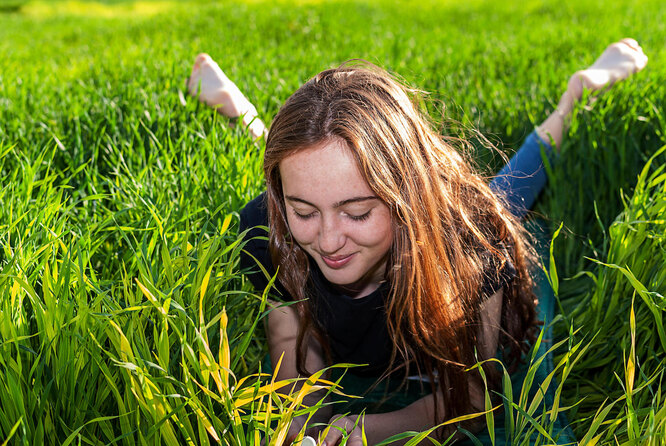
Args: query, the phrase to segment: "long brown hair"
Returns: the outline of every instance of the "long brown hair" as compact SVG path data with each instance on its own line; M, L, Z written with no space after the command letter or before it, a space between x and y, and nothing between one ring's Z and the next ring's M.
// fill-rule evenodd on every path
M391 287L386 310L389 332L393 342L393 358L423 365L434 389L433 371L437 373L447 419L470 411L469 378L464 369L476 363L475 351L479 346L480 307L484 297L481 291L484 282L493 281L507 262L512 262L518 275L504 291L499 345L506 349L504 359L514 363L526 348L524 340L535 321L534 298L528 266L531 251L522 226L449 140L438 134L418 106L419 93L406 87L386 72L369 64L347 65L321 72L298 89L284 104L273 121L268 135L264 162L270 226L270 248L274 264L279 265L279 279L294 299L303 300L296 305L300 318L297 352L298 371L305 374L305 335L314 334L326 347L326 340L313 321L304 277L309 277L308 255L290 239L278 163L291 154L335 138L345 142L371 189L391 210L394 234L385 275Z

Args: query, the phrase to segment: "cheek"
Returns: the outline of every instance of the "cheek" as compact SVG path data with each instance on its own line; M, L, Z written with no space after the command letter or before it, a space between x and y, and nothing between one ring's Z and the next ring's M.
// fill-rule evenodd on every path
M382 228L381 230L377 231L377 235L380 237L379 242L379 249L383 252L381 253L385 253L389 250L393 243L393 229L390 225Z
M386 252L391 246L393 242L393 229L390 217L386 216L377 220L372 224L365 227L362 232L358 233L359 237L358 242L379 251Z
M296 243L302 246L303 245L311 244L316 236L316 226L309 221L303 221L293 216L289 215L287 217L287 222L291 235Z

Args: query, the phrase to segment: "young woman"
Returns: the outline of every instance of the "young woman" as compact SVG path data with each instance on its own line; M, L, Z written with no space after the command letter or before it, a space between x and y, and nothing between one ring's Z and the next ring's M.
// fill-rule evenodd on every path
M247 245L243 265L258 272L257 262L271 275L277 273L277 288L283 299L297 303L277 308L268 317L269 350L273 365L284 354L278 379L304 376L337 362L367 364L349 373L381 379L415 374L430 382L430 393L401 408L389 412L333 416L330 406L318 411L314 421L329 421L340 429L331 429L321 443L332 446L349 433L348 445L360 445L362 429L371 445L400 432L427 429L444 420L483 409L483 385L479 375L465 370L479 360L495 357L499 348L505 362L515 363L527 347L526 340L535 325L535 301L530 274L531 250L520 220L546 182L539 149L560 146L565 120L585 88L597 91L642 69L648 61L637 41L627 38L609 46L591 67L573 74L556 110L540 125L490 185L486 184L450 141L438 134L413 101L415 93L377 67L346 65L321 72L296 91L281 108L267 133L253 106L207 54L198 55L188 83L189 92L228 117L239 117L256 139L266 135L264 166L267 190L241 210L241 230L263 224L270 228L269 240L255 228ZM318 428L296 419L290 432L292 439L303 427L315 434ZM260 291L269 283L265 273L256 272L249 277ZM493 378L491 366L485 371Z

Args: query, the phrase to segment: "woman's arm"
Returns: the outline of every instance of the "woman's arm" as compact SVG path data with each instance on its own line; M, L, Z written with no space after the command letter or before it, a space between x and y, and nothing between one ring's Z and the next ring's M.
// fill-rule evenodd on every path
M271 302L273 309L268 316L268 338L269 352L272 364L276 365L282 356L280 368L275 379L280 380L298 377L296 354L299 317L293 306L279 306L279 303ZM307 351L305 365L307 372L317 372L326 366L322 349L318 342L311 336L307 344ZM295 419L292 423L287 439L287 444L294 439L305 423L307 417L303 416ZM330 417L332 412L329 405L317 411L310 424L319 423L325 423ZM304 400L305 405L311 406L317 403L323 396L323 392L317 392L307 396ZM310 429L308 434L316 434ZM301 387L297 385L295 389Z
M368 444L375 444L393 435L408 431L423 431L433 426L434 416L434 397L429 395L400 410L387 413L365 415L363 420ZM283 356L277 379L287 379L299 376L296 366L296 341L299 318L293 307L276 307L269 313L268 320L269 351L273 365ZM362 446L361 422L356 423L358 415L342 416L338 415L331 417L331 407L327 406L316 413L310 424L329 424L333 426L320 444L330 446L337 445L343 436L343 431L350 433L347 446ZM318 371L325 367L321 346L312 339L307 347L306 367L308 371ZM307 417L300 417L293 420L287 439L286 446L293 440L304 425ZM322 394L313 394L304 403L311 406L321 399ZM305 432L314 437L321 431L321 427L314 428L310 427ZM437 413L441 416L446 414L439 397L440 408ZM501 308L501 290L500 293L500 310Z
M394 435L409 431L423 431L434 427L435 405L435 399L431 393L400 410L379 414L367 414L363 416L362 420L357 422L358 415L352 415L344 417L337 415L331 418L330 422L333 426L324 439L326 446L335 446L343 436L343 432L349 432L348 446L362 446L361 428L363 427L369 444L376 444ZM482 360L494 357L498 347L498 343L503 297L503 291L500 289L482 303L480 313L481 326L478 334L480 342L479 351ZM474 380L470 386L470 399L472 406L472 411L482 411L484 406L484 391L480 381ZM438 408L437 412L440 419L444 420L448 418L446 410L442 402L443 397L437 398ZM398 445L405 443L409 439L392 444ZM422 444L433 444L427 438Z
M392 412L377 414L367 414L357 421L358 415L351 415L343 417L337 415L330 419L331 427L327 435L320 444L324 446L333 446L338 444L343 437L343 432L349 433L347 446L363 446L362 429L364 429L368 445L374 445L394 435L409 431L423 431L433 427L434 413L434 395L429 395L416 401L405 408ZM438 414L445 414L441 398L437 398L440 405ZM404 444L408 439L391 444ZM428 440L424 440L423 444L433 444Z
M245 234L245 244L240 256L241 269L257 291L262 292L269 286L271 277L275 276L278 270L273 266L269 250L267 234L263 227L268 226L268 218L265 192L248 203L240 212L239 234ZM285 306L273 301L268 301L271 310L267 318L267 335L271 363L275 366L282 356L282 361L276 377L279 380L295 378L299 376L296 365L296 352L299 318L294 306ZM314 338L310 338L306 346L306 370L313 372L323 369L325 364L322 348ZM293 420L287 439L288 445L302 428L307 417L303 416ZM315 414L311 424L315 422L325 423L330 418L331 412L330 408L324 408ZM275 281L271 289L286 301L290 301L289 294L279 281ZM323 396L317 393L307 397L304 403L308 405L316 404Z

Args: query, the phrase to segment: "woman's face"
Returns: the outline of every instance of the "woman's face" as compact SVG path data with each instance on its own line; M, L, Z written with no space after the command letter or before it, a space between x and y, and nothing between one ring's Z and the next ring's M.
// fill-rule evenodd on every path
M384 278L388 253L393 240L392 222L388 206L375 195L361 174L345 143L338 139L332 139L314 147L298 151L281 161L279 165L288 223L292 237L313 258L328 281L343 288L353 297L361 297L373 292Z

